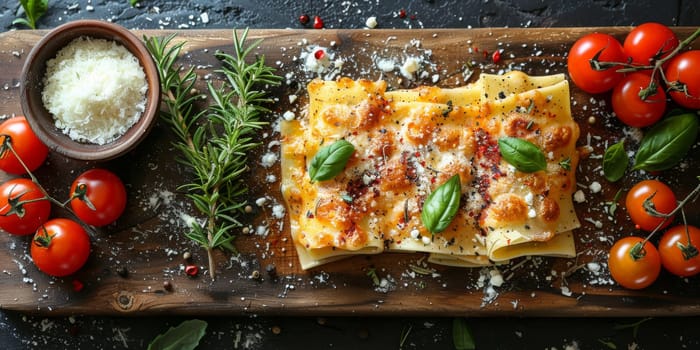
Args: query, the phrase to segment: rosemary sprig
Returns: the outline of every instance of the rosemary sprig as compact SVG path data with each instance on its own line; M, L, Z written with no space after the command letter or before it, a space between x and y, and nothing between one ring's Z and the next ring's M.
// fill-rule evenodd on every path
M251 64L245 61L261 39L246 47L247 29L239 37L234 29L233 36L233 55L218 52L214 55L222 62L222 68L216 71L225 77L220 87L207 82L207 91L212 104L201 111L197 110L196 102L203 99L205 95L194 92L197 76L193 68L185 70L175 64L185 42L170 45L174 35L163 38L144 38L148 49L156 62L161 80L162 98L166 108L160 115L171 127L177 138L175 146L181 153L179 161L193 172L193 180L179 187L206 218L205 223L191 222L187 236L207 250L211 278L215 279L214 249L220 248L231 252L235 251L232 241L235 237L234 230L242 226L238 219L246 203L242 197L248 190L240 176L248 170L247 155L259 144L254 137L257 131L268 123L261 120L262 115L270 111L263 106L273 102L261 88L279 85L282 78L274 74L274 69L266 65L264 57L256 57Z

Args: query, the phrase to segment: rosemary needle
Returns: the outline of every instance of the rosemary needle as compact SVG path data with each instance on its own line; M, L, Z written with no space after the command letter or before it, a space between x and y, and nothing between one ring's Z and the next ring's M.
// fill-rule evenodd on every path
M162 119L168 123L177 138L174 145L181 154L178 160L192 172L192 180L179 187L193 203L199 212L207 219L203 222L192 221L186 236L200 245L207 251L210 275L214 280L216 267L213 254L214 249L220 248L231 252L236 251L231 241L235 238L234 229L242 226L238 219L246 203L243 196L248 190L241 177L247 170L247 154L259 145L254 136L267 123L260 118L269 111L264 105L273 102L262 88L279 85L282 78L274 74L274 69L266 65L264 56L258 56L250 63L245 62L252 50L260 44L261 39L246 47L247 28L240 37L233 30L233 54L218 52L214 55L223 65L218 71L224 78L220 88L207 82L207 91L211 104L203 110L198 110L196 104L206 95L193 92L198 77L193 68L185 70L175 65L185 41L170 45L175 35L162 38L145 38L147 48L156 62L161 81L162 99L166 108L161 114Z

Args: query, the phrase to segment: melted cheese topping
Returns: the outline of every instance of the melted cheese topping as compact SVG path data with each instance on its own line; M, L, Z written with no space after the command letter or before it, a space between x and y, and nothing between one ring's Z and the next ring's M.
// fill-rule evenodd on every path
M308 85L309 103L307 117L282 123L282 192L289 208L291 232L304 269L347 255L377 253L384 250L429 252L433 254L432 261L455 265L480 265L525 254L571 255L573 250L572 229L578 226L571 199L578 157L575 148L579 128L571 117L567 82L560 76L530 77L517 71L503 76L483 75L479 81L464 88L446 89L431 87L386 92L386 83L343 78L337 81L313 81ZM460 176L462 199L457 215L445 231L433 236L421 222L421 208L429 193L456 174ZM496 140L505 136L521 137L537 145L547 156L547 170L529 174L518 172L500 157ZM311 183L307 171L311 160L323 144L328 144L343 139L354 145L355 151L341 173L331 180ZM564 169L560 164L565 159L571 164L571 170ZM565 231L563 238L553 239Z

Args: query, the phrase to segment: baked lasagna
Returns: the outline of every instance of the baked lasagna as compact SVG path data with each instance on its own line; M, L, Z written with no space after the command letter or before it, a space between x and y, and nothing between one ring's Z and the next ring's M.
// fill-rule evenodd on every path
M288 207L291 233L303 270L356 254L375 254L387 251L428 253L431 262L457 266L477 266L503 262L522 255L575 256L572 230L580 226L572 204L578 155L575 144L580 130L571 115L568 84L563 75L534 77L517 71L503 75L483 75L475 83L459 88L420 87L415 89L386 91L386 82L342 78L336 81L313 80L308 86L309 101L304 118L283 122L281 129L281 169L282 193ZM459 206L445 229L438 233L432 232L420 218L428 196L455 175L459 178ZM499 140L504 138L524 140L533 145L543 154L547 165L536 171L523 172L505 159L499 148ZM331 178L315 182L309 172L314 158L323 148L340 140L352 145L354 150Z

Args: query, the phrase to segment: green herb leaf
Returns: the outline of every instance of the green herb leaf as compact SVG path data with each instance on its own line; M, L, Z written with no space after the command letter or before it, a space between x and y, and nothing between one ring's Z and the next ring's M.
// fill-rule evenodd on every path
M572 158L568 157L567 158L559 162L559 165L564 169L568 171L571 170L571 159Z
M130 5L133 7L137 5L140 1L141 0L128 0L130 1Z
M422 224L433 234L444 231L454 218L459 207L461 194L461 185L459 175L454 175L447 181L430 194L423 205L421 216Z
M19 0L20 3L26 15L27 19L18 18L13 21L13 24L23 24L28 26L33 29L36 29L36 24L37 20L45 14L48 9L48 0Z
M473 337L465 319L463 318L455 318L453 321L453 340L454 346L456 350L472 350L476 349L475 343Z
M345 140L338 140L332 144L320 148L311 161L308 172L312 182L330 180L342 171L345 167L349 159L355 150L354 146L349 142Z
M181 324L176 327L172 327L164 333L157 336L149 345L147 349L150 350L191 350L197 347L201 339L205 334L207 326L207 322L195 319L182 322Z
M240 178L250 169L248 157L252 150L260 145L257 136L266 122L263 116L270 111L266 106L274 102L267 94L271 87L279 85L282 78L274 73L274 68L266 65L264 56L252 53L259 46L262 40L247 42L248 28L240 36L234 29L232 53L217 51L214 55L221 63L221 68L215 71L223 78L217 88L212 81L205 84L208 94L198 93L198 77L194 67L186 68L176 63L185 42L172 43L175 33L163 38L144 37L146 46L157 65L162 95L161 117L175 135L174 148L179 151L178 161L188 168L192 174L179 189L191 200L193 205L205 219L206 224L194 219L188 223L189 232L184 234L207 250L210 277L214 280L217 269L213 249L219 248L235 252L233 241L238 228L243 226L240 220L247 202L248 184ZM202 106L201 101L207 96L208 105Z
M617 348L616 344L610 340L598 339L598 342L605 346L609 349L616 350Z
M545 170L547 165L545 157L542 151L534 144L526 140L514 137L504 137L498 140L499 150L503 158L517 169L523 172L530 173L538 171Z
M699 123L698 116L692 113L686 113L665 118L649 130L643 138L636 156L634 170L640 169L648 171L659 171L668 169L674 166L682 159L695 142L698 132Z
M611 182L615 182L622 178L627 168L629 161L624 148L624 138L621 141L607 148L603 158L603 172L606 179Z

